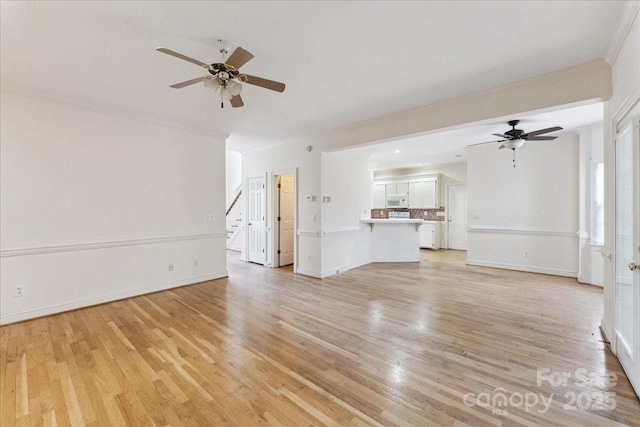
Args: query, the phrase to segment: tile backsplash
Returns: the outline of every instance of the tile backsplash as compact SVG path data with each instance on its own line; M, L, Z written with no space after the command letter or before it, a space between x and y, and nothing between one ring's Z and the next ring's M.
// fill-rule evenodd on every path
M410 219L420 219L432 221L444 221L445 217L436 215L439 212L444 212L445 208L442 206L438 208L428 209L425 208L421 209L392 208L372 209L371 212L371 218L378 219L389 219L389 212L393 211L404 212L410 212Z

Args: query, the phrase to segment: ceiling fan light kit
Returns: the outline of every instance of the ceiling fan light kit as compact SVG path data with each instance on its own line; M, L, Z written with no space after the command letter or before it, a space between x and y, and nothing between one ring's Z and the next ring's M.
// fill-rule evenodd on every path
M249 52L240 47L236 48L225 62L208 64L171 50L166 48L159 47L155 49L160 52L186 61L202 67L209 72L210 75L189 80L171 85L170 87L178 89L198 83L203 82L206 89L215 93L219 91L221 99L221 108L224 108L224 101L229 102L233 108L241 107L245 104L240 96L243 86L239 82L246 83L279 92L283 92L285 88L285 84L271 80L239 73L239 68L255 57ZM227 54L231 44L226 41L219 39L217 43L220 52L223 57Z
M526 141L534 141L553 140L557 138L557 136L539 136L543 134L562 130L562 127L557 126L538 130L530 132L525 132L520 129L516 129L516 127L520 122L520 120L512 120L507 123L513 128L502 134L496 133L491 135L503 138L501 140L482 143L473 145L481 145L489 143L502 143L497 149L501 149L507 148L513 150L513 165L515 169L515 150L523 146Z

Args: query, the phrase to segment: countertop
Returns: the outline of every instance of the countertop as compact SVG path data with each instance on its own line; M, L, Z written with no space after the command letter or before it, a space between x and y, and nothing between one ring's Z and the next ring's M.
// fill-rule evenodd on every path
M398 218L386 219L368 218L364 218L360 220L361 223L376 224L374 223L395 224L416 224L426 222L421 219Z

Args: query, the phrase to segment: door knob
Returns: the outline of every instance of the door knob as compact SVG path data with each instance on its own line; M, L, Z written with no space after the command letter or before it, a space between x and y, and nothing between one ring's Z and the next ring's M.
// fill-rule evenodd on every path
M248 225L251 226L252 225L249 221Z
M630 263L628 266L628 268L632 271L640 269L640 265L634 263Z

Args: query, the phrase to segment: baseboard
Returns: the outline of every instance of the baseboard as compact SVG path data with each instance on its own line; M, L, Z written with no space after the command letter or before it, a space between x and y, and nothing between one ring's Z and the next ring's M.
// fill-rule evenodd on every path
M583 278L578 277L578 283L583 284L599 287L603 288L603 284L594 282L592 278L590 277L581 277Z
M321 273L312 271L306 270L299 268L296 271L297 274L301 274L307 276L313 277L316 278L321 279L322 277Z
M159 285L120 292L71 302L59 305L30 310L18 313L14 313L0 316L0 325L4 325L32 319L45 316L110 302L160 291L217 279L227 277L229 273L225 270L218 273L193 277L176 281L168 282Z
M326 270L321 273L321 278L325 278L338 274L366 265L371 263L371 261L370 261L359 264L355 264L350 266L337 267L339 268L334 269Z
M557 269L542 267L523 265L513 264L467 259L466 264L469 265L487 267L503 269L520 271L559 276L577 278L577 271Z
M612 331L609 326L605 321L603 316L602 320L601 318L600 330L604 338L605 342L608 346L610 351L611 351L615 354L614 348L613 348L611 339L612 335Z

